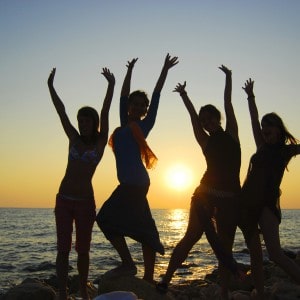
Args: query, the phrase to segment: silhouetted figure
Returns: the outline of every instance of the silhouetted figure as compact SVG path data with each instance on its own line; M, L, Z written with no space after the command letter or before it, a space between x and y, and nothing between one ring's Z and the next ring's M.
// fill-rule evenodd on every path
M260 123L253 90L254 81L250 79L245 82L244 89L248 97L248 103L252 126L253 135L255 140L257 151L251 158L247 176L242 188L241 203L242 210L239 225L244 235L250 251L252 272L258 296L263 300L263 272L261 247L257 225L259 224L270 259L280 266L284 270L300 285L300 267L292 260L285 255L281 248L279 234L279 225L281 221L280 198L280 185L286 168L291 158L300 153L300 146L297 141L285 126L281 118L275 113L269 113L264 115Z
M57 236L57 251L56 267L59 284L59 300L67 300L67 284L69 260L69 253L71 249L72 240L73 222L75 222L76 232L76 250L78 254L77 264L80 281L80 292L83 299L89 299L87 291L87 282L89 267L89 254L92 230L96 215L93 187L91 181L97 166L103 155L104 149L107 143L109 126L108 117L114 89L115 79L109 69L103 68L102 73L109 83L101 112L100 119L98 113L94 108L88 107L82 107L78 112L77 116L79 132L72 125L66 113L64 105L55 90L53 85L56 69L54 68L51 72L48 81L48 85L53 103L58 114L65 132L69 140L69 152L67 168L56 198L55 213Z
M135 275L137 271L136 267L126 243L125 235L141 243L142 247L144 262L144 274L143 279L153 283L153 277L156 253L157 252L164 254L164 248L160 241L158 232L150 211L148 201L146 197L150 183L150 179L146 168L151 168L156 161L156 157L145 141L155 122L161 91L165 82L169 69L178 63L177 57L171 58L169 53L166 58L160 75L153 92L149 108L148 109L149 101L145 92L141 91L135 91L130 94L130 87L132 71L137 59L133 59L127 63L127 71L122 88L120 103L120 119L121 127L117 128L111 137L110 142L113 149L116 161L117 173L119 184L110 197L103 205L97 216L97 222L106 237L111 243L117 251L120 256L122 262L120 266L105 273L106 278L111 278L124 275Z
M198 115L185 89L187 83L181 84L179 82L174 91L179 93L189 113L195 137L202 150L206 160L207 168L201 180L200 184L196 189L192 197L191 202L188 227L184 236L176 246L172 254L166 273L161 281L158 285L158 289L166 288L176 270L183 262L187 257L194 244L202 237L204 231L219 260L219 267L222 290L222 294L225 300L228 296L228 282L230 278L229 268L233 273L237 272L236 264L232 256L232 248L236 229L237 219L236 209L237 197L240 192L240 183L239 176L241 160L241 153L238 132L238 127L231 100L232 80L232 73L228 68L223 65L219 68L226 74L226 81L224 95L224 102L226 118L226 126L224 131L221 125L221 115L218 109L214 106L210 104L202 106ZM211 226L215 223L215 227Z

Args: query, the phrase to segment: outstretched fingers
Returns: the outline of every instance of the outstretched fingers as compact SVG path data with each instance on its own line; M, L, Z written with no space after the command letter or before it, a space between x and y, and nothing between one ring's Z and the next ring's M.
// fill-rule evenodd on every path
M232 71L226 67L226 66L222 64L219 68L221 70L227 75L231 75L232 73Z
M165 64L164 64L168 69L176 65L177 63L178 65L179 60L178 62L178 58L177 56L171 57L169 53L168 53L165 59Z
M132 69L133 68L135 64L138 59L139 58L134 58L130 61L127 61L126 67L129 69Z
M184 92L185 92L186 82L185 80L184 83L185 84L182 84L178 83L174 89L173 92L178 92L180 94Z
M115 82L115 79L113 73L110 72L109 68L105 68L107 67L103 68L101 74L106 78L108 82Z
M250 77L248 80L247 79L244 85L244 87L242 87L249 97L250 96L254 96L253 90L254 82Z

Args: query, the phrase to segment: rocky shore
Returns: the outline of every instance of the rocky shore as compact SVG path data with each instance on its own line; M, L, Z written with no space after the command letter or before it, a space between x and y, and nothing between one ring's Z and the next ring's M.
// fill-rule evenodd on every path
M216 300L220 299L218 281L218 274L216 270L206 276L204 280L189 280L176 285L171 284L166 294L160 294L154 286L136 277L122 277L112 280L106 280L100 277L93 282L88 282L89 293L92 300L95 296L115 291L130 291L134 293L138 299L149 300L202 300L211 299ZM0 300L52 300L56 299L57 280L55 275L47 279L37 279L27 278L19 285L14 286L5 294L0 296ZM282 270L271 262L266 262L264 266L265 284L266 289L265 300L293 300L300 299L300 286L292 282ZM251 274L249 266L240 264L240 268L248 275L242 280L231 280L231 299L238 300L242 300L251 299L251 292L253 288L251 278ZM69 288L70 300L80 299L78 296L78 276L73 276L69 278ZM300 265L300 254L296 254L288 254Z

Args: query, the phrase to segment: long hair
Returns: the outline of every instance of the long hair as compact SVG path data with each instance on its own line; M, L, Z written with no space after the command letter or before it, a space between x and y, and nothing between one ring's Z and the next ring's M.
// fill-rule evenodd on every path
M262 119L261 121L261 125L263 122L270 126L276 126L280 131L280 143L285 144L293 144L293 145L297 144L297 140L288 130L282 120L276 113L272 112L271 113L265 114Z

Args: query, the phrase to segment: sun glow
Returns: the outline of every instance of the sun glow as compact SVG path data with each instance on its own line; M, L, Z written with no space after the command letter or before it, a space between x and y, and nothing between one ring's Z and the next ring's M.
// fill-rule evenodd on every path
M166 180L169 186L170 187L177 190L181 190L185 189L190 186L192 177L192 173L191 172L185 165L181 164L177 164L169 168L166 174Z

